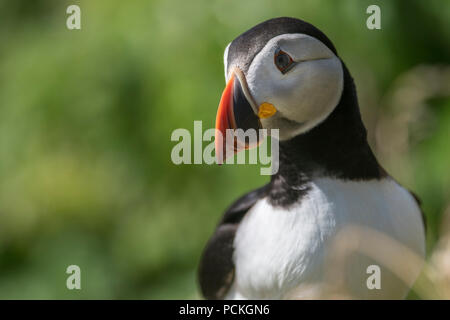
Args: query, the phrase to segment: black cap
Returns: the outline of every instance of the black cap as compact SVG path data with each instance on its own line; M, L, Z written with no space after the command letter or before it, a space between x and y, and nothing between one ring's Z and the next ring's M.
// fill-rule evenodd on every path
M231 65L237 58L238 65L242 71L247 72L250 65L254 58L263 48L270 39L283 34L289 34L300 33L308 35L319 40L327 46L333 53L337 55L337 51L332 43L324 33L311 24L299 19L286 17L281 17L268 20L257 25L242 34L232 41L228 50L228 56L227 65Z

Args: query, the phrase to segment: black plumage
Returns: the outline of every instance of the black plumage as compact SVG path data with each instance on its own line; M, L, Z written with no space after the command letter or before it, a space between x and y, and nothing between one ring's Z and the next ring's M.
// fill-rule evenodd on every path
M220 299L224 297L232 284L234 275L233 250L234 237L239 224L247 212L260 198L267 197L272 206L286 208L299 201L309 190L309 184L312 179L319 176L335 177L344 180L354 180L358 181L380 179L387 176L386 172L378 163L367 141L367 133L361 118L354 82L345 64L341 60L344 73L344 88L339 102L330 115L321 123L307 132L289 140L280 142L279 155L279 171L271 177L271 181L265 186L249 193L238 200L227 210L203 252L199 268L200 287L206 299ZM281 34L302 33L318 39L337 55L337 51L331 42L320 30L308 23L298 19L284 17L269 20L258 25L239 36L229 46L227 66L237 66L246 74L253 59L269 40Z
M234 277L234 265L232 257L234 249L233 243L236 230L240 222L249 209L261 198L267 194L268 184L245 195L236 201L233 205L228 208L209 241L206 246L202 255L198 273L201 290L205 298L210 299L223 299L230 287Z

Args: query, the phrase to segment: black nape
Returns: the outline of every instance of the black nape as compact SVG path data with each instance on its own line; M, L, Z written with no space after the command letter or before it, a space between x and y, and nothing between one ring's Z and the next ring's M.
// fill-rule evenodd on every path
M287 141L280 142L279 155L279 171L271 179L269 196L272 204L278 206L288 206L299 200L308 190L308 185L313 177L333 177L346 180L364 180L379 179L386 176L386 172L379 165L367 141L367 134L361 118L354 82L346 66L342 63L344 71L344 89L339 103L330 115L320 124L306 133L297 136Z

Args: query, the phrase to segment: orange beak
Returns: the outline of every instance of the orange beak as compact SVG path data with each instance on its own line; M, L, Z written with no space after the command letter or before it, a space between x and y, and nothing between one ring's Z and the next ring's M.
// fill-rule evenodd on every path
M227 152L227 145L225 140L226 136L226 129L235 129L236 127L233 113L233 109L232 105L233 99L234 73L230 78L222 94L217 113L216 120L215 143L216 157L218 164L223 164L224 160L224 156L226 156Z
M243 149L247 149L251 147L246 141L239 141L234 134L234 130L239 129L247 130L252 129L258 130L261 127L259 119L255 113L249 101L251 98L247 98L243 88L246 87L245 79L243 75L240 77L236 75L235 70L232 74L224 90L220 101L216 119L215 145L217 164L223 164L225 160Z

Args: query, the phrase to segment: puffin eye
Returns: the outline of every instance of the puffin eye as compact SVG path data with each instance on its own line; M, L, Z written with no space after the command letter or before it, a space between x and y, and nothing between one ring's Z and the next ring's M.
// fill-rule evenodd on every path
M277 67L283 74L287 72L293 64L294 62L292 58L285 52L281 50L278 50L275 54L274 58L274 62Z

